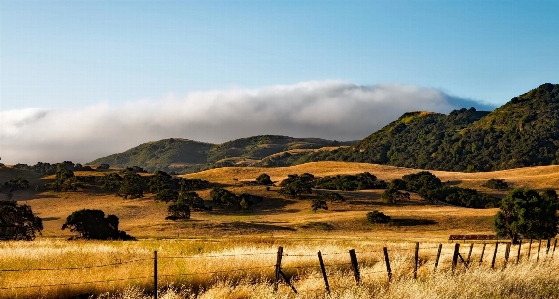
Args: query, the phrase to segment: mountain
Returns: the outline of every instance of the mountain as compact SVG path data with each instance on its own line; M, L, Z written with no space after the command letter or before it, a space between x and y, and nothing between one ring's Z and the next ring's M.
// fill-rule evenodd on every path
M327 147L349 146L353 142L341 142L315 138L295 138L286 136L270 135L262 135L238 139L219 144L206 143L184 139L174 138L145 143L124 152L97 159L87 164L93 165L106 164L116 167L139 166L149 171L161 170L188 173L217 167L232 166L266 166L267 162L263 160L270 156L280 154L280 156L291 153L295 155Z
M375 163L424 169L456 171L488 171L530 166L559 164L559 85L546 83L533 90L512 99L506 104L492 112L477 111L473 108L456 110L447 115L427 112L410 112L359 142L347 148L342 148L328 152L312 152L298 159L295 164L312 161L331 160Z

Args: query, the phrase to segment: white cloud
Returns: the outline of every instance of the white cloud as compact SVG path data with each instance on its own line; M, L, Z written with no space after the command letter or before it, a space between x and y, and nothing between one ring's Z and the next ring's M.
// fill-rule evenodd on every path
M59 162L65 160L84 163L96 158L123 151L145 142L174 137L210 142L221 142L242 137L264 134L276 134L297 137L316 137L340 140L355 140L364 138L408 111L421 110L447 113L454 109L474 107L487 110L493 107L469 100L450 96L436 89L394 84L390 85L359 86L351 83L336 81L313 81L290 85L274 86L257 89L233 89L221 91L193 92L182 98L171 95L159 100L140 100L119 105L104 103L88 107L72 109L32 109L0 111L0 156L5 164L47 162Z

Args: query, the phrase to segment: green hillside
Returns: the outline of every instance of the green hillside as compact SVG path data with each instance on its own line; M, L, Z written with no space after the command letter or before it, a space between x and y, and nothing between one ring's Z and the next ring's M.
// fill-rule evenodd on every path
M512 99L506 104L492 112L480 112L472 108L452 111L449 115L421 112L406 113L397 120L350 147L328 152L314 152L299 158L296 163L325 160L349 161L388 164L398 166L426 169L458 171L487 171L539 165L547 165L559 163L559 84L542 84L536 89Z
M97 159L89 163L90 165L108 164L115 167L139 166L149 171L161 170L188 173L217 167L232 166L236 165L241 166L263 165L259 162L269 156L292 150L311 149L316 149L324 147L348 145L352 143L326 140L317 138L297 138L273 135L262 135L238 139L219 144L212 144L183 139L174 138L145 143L124 152Z

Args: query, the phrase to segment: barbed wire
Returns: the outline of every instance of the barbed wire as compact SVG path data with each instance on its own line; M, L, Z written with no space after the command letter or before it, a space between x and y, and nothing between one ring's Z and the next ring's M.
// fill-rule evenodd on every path
M245 256L266 255L277 255L277 251L272 253L250 253L232 254L212 255L201 255L181 256L158 256L158 259L185 259L206 258L211 258L228 257Z
M252 267L233 269L225 270L209 271L205 272L187 273L167 274L157 275L160 277L182 276L191 276L209 274L227 273L232 272L240 272L248 270L261 269L267 268L276 267L275 265L271 266L268 266Z
M70 283L52 284L35 285L29 286L24 286L4 287L0 287L1 290L17 289L34 288L51 287L60 286L79 285L83 284L104 283L108 282L125 281L142 279L153 278L152 276L143 276L141 277L125 278L117 279L97 280L97 281L75 282Z
M0 272L16 272L39 271L55 271L74 270L78 270L98 268L127 264L148 260L153 260L153 258L143 258L141 259L137 259L121 262L110 263L110 264L97 265L78 267L71 267L49 268L39 268L17 269L0 269Z

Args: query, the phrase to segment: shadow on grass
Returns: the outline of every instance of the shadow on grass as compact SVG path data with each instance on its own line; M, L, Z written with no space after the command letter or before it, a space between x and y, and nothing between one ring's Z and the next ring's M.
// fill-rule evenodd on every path
M434 225L438 223L439 222L432 220L428 219L424 219L404 218L396 218L391 220L391 225L394 226L411 226L430 225Z

